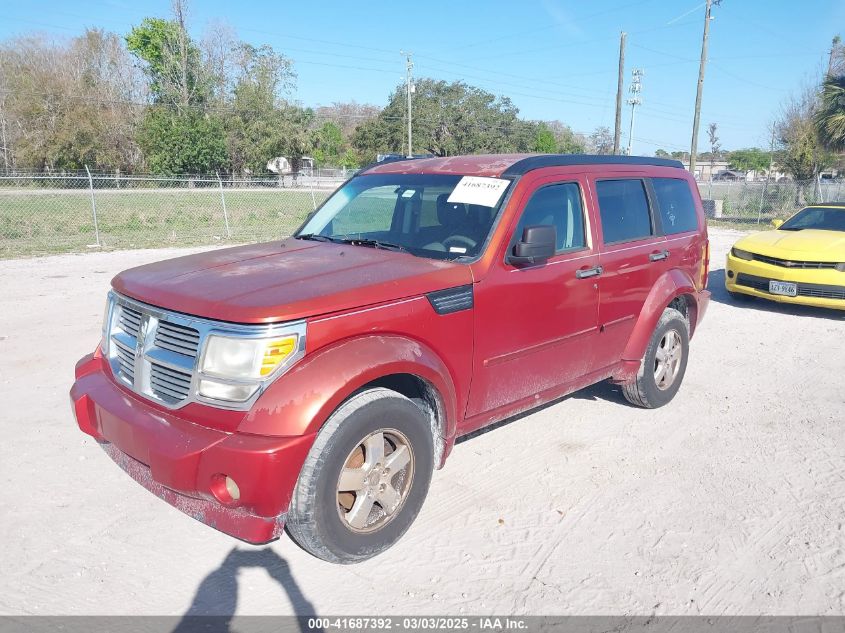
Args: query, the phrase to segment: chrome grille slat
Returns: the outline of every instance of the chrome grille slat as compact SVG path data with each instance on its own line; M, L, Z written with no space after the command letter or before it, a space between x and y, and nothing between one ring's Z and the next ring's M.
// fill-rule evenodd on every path
M126 306L121 306L119 318L119 323L124 332L134 337L138 337L141 319L141 313Z
M155 378L151 378L152 389L156 394L160 396L163 394L177 400L183 400L187 395L188 391L188 387L182 388L177 386L173 386L167 383L160 381Z
M180 381L185 381L189 384L191 380L191 375L176 371L162 365L154 364L152 365L153 373L153 377L157 373L167 376Z
M185 374L154 363L151 365L150 378L151 387L154 393L163 398L171 398L175 401L180 401L186 398L190 392L192 377L190 374Z
M163 374L153 373L151 375L151 382L155 385L160 385L166 388L172 389L180 392L190 387L190 382L185 383L178 381Z
M116 347L120 373L124 375L130 383L134 381L134 353L126 350L122 345L117 344Z
M155 340L155 345L161 348L170 350L188 356L196 357L200 341L199 333L196 329L171 323L166 321L161 321L157 329Z

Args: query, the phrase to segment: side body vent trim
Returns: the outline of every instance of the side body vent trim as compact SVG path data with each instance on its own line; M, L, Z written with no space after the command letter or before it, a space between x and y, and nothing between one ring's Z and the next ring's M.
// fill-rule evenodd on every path
M464 310L472 309L473 305L473 288L471 284L429 293L426 295L434 310L440 315L444 315Z

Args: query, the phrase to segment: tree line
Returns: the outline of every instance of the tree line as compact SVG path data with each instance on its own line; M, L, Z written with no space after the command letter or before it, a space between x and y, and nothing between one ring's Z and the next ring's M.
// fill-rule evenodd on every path
M57 42L36 34L0 42L0 124L3 168L60 172L85 169L104 172L172 174L188 173L267 174L267 162L282 155L297 169L302 157L313 157L318 165L353 167L372 161L379 153L407 152L405 86L396 86L384 108L344 101L317 108L306 107L295 100L296 76L292 60L268 45L256 46L238 39L230 28L218 25L196 40L189 35L182 2L176 0L169 18L149 17L123 35L94 28L77 37ZM511 100L467 84L423 78L416 82L413 103L414 152L444 155L489 152L526 152L611 153L612 139L608 128L599 128L590 136L578 134L561 121L525 121Z

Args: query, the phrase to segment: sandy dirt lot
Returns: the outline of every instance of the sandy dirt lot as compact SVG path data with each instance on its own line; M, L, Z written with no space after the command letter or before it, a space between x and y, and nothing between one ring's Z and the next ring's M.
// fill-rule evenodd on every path
M644 411L626 405L617 388L601 384L457 445L445 469L437 472L422 514L403 540L386 554L358 566L336 567L307 556L286 538L262 549L241 544L179 513L134 483L74 423L67 400L75 361L97 343L105 295L111 276L123 268L186 252L167 250L103 253L0 262L0 585L0 614L305 614L565 614L845 614L845 314L756 302L735 304L722 289L724 254L739 233L713 229L712 305L694 341L685 382L677 398L662 410Z

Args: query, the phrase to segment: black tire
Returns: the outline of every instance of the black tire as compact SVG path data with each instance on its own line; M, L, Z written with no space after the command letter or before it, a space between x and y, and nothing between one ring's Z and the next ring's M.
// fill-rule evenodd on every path
M687 364L689 349L689 323L681 312L672 308L666 308L660 318L653 333L639 369L637 377L634 381L622 385L623 394L628 401L637 406L651 409L663 406L672 400L682 383ZM662 344L671 337L677 337L680 353L676 369L674 364L671 365L672 378L668 385L664 378L659 386L656 376L658 369L658 350L663 349Z
M415 519L427 494L433 470L434 460L430 422L418 406L397 392L383 388L374 388L359 393L344 402L332 415L320 431L307 457L295 487L286 522L287 533L299 546L316 557L333 563L348 564L366 560L386 550L400 539ZM341 499L351 494L338 492L341 471L347 468L355 450L360 450L363 460L365 439L377 437L382 430L385 451L382 461L386 467L390 455L386 450L407 443L411 473L406 470L394 488L405 486L401 501L390 517L376 499L366 516L382 516L383 525L374 527L365 532L355 530L347 518L352 512L342 506ZM396 472L390 477L401 477ZM360 468L368 469L365 462Z

